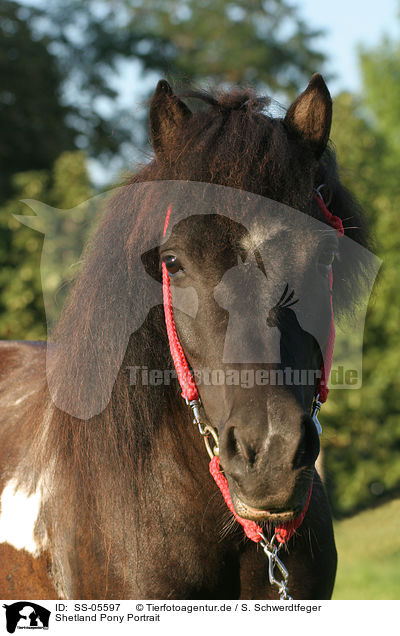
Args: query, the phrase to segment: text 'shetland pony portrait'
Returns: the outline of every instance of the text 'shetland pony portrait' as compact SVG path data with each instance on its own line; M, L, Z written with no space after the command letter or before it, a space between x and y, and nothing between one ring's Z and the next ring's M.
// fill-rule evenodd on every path
M215 95L191 92L177 96L166 81L160 81L150 104L150 126L155 158L110 197L109 205L83 255L83 264L49 343L2 343L0 347L0 493L0 596L4 598L171 599L283 598L330 599L336 573L336 554L330 511L325 491L314 465L320 451L318 411L327 397L336 319L352 308L361 291L369 288L367 261L359 258L350 243L367 252L368 236L361 209L339 180L334 153L328 145L332 113L331 97L321 76L317 73L281 118L267 113L269 100L242 88Z

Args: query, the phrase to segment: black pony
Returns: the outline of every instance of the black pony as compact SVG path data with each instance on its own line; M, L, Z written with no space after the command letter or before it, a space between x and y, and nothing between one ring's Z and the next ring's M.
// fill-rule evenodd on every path
M284 300L286 254L279 248L265 263L240 217L246 206L241 204L235 221L215 209L174 222L175 205L165 240L162 236L167 210L157 194L165 182L177 182L178 189L192 183L220 188L250 201L252 197L263 197L295 209L325 225L317 240L293 240L291 258L297 278L294 301L311 270L313 290L319 290L325 308L315 323L329 324L330 291L326 271L338 251L332 274L341 283L334 291L335 314L352 305L364 271L341 248L315 201L315 188L324 183L331 196L330 211L343 220L346 235L365 246L368 237L360 208L339 181L333 150L327 147L331 122L331 99L321 75L314 75L305 91L291 105L284 118L274 118L264 112L269 101L256 97L250 89L236 89L213 96L200 92L177 97L166 81L160 81L150 104L150 124L155 157L111 201L110 208L86 252L85 264L64 311L46 367L46 344L3 342L0 348L1 393L0 402L0 489L3 493L0 525L1 598L277 598L278 592L269 582L266 558L261 547L244 538L242 529L233 519L208 471L208 458L176 379L150 384L140 370L173 370L164 317L161 292L161 263L167 264L174 295L193 287L198 301L197 314L174 311L177 330L185 354L192 369L221 369L230 315L216 297L227 297L227 274L238 264L253 263L262 281L276 280L277 295L259 319L266 330L281 329L281 348L299 368L320 369L322 345L298 326L284 349L285 315L294 322L294 306ZM303 524L280 554L290 574L289 591L295 599L331 598L336 568L336 554L327 496L314 467L320 443L310 412L317 380L312 386L263 385L247 388L209 383L198 385L205 417L219 434L220 460L237 514L262 524L266 535L277 524L289 521L301 512L313 481L311 500ZM131 314L143 305L144 290L138 288L137 252L159 299L134 330ZM24 525L29 536L16 540L10 506L13 496L19 507L14 523ZM144 251L139 249L151 228L158 239ZM255 291L246 303L258 308L262 304ZM203 105L194 113L187 107L188 98ZM94 402L99 390L105 398L100 407ZM257 352L258 340L250 332L250 344ZM28 501L33 515L28 518L23 511ZM131 369L139 370L133 387Z

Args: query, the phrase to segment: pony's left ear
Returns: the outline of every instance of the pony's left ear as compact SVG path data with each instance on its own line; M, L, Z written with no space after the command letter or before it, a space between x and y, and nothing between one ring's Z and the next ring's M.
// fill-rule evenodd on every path
M189 109L173 92L171 87L166 80L160 80L150 103L150 128L153 147L157 155L165 152L173 144L178 130L182 128L192 115Z
M316 72L312 77L305 91L300 94L288 109L284 122L288 130L297 134L305 141L309 143L313 149L318 159L321 156L328 142L331 127L332 115L332 100L328 89L321 75Z

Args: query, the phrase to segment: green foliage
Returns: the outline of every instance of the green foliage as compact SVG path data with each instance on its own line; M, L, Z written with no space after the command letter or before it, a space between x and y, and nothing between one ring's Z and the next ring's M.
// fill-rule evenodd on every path
M325 462L329 488L335 512L347 513L373 502L378 497L394 490L400 486L400 370L398 356L400 347L398 291L400 284L400 253L398 249L400 192L393 174L393 164L400 161L400 154L365 108L365 104L348 94L344 94L336 99L332 137L336 145L344 182L356 195L366 210L376 242L376 253L384 261L369 307L364 335L363 388L355 391L331 391L328 403L324 409Z
M67 2L54 2L47 10L47 15L58 30L60 56L69 63L79 56L81 77L80 88L87 91L87 79L93 81L96 72L99 87L104 87L104 74L99 73L115 64L117 55L121 59L136 58L146 68L186 80L204 81L218 84L222 82L249 83L283 91L290 94L304 84L312 72L321 67L326 56L312 48L313 40L321 33L309 28L299 17L297 8L285 0L237 0L233 3L222 0L149 0L142 2L134 0L89 0L83 3L78 0L67 0ZM88 56L82 59L79 40L71 38L71 25L78 30L88 46Z
M398 151L400 144L400 54L400 42L393 41L385 37L376 49L369 51L361 48L361 65L364 84L365 102L373 115L375 127L383 133L390 144Z
M48 169L62 151L78 148L85 150L89 156L104 160L117 153L126 153L131 162L132 146L142 149L147 146L147 113L138 109L134 116L119 99L121 71L135 67L137 76L142 71L154 71L155 77L151 84L141 79L132 89L136 99L146 98L160 76L167 76L179 83L193 81L202 85L237 82L250 83L264 90L274 90L290 96L307 82L309 77L324 61L324 55L313 49L313 41L320 33L309 29L298 16L298 12L285 0L239 0L233 4L224 0L141 0L88 0L84 3L79 0L37 0L35 8L10 0L0 0L0 132L2 140L0 151L0 201L11 195L10 178L13 173L27 170ZM123 87L127 96L130 90Z
M56 208L72 208L94 194L86 171L86 159L83 153L76 151L62 154L55 163L52 171L35 171L16 174L13 181L15 196L0 208L0 339L46 339L46 319L43 301L40 264L43 245L43 234L21 224L13 215L18 214L26 214L32 217L32 211L20 199L33 199L44 202ZM71 233L68 227L70 220L68 216L55 219L61 226L58 231L59 242L54 242L53 249L62 248L62 253L68 259L68 248L76 253L81 251L86 237L78 232ZM58 287L61 281L62 260L61 255L53 272L48 272L47 285L50 293L60 293Z
M223 0L149 0L139 5L131 0L125 0L121 3L126 7L132 30L141 35L136 47L137 51L148 49L149 53L143 55L147 66L151 66L184 81L193 80L206 86L210 84L239 83L249 84L264 90L279 91L291 96L308 81L311 74L324 63L325 55L312 49L312 41L321 33L312 30L299 18L297 8L284 0L237 0L233 3ZM162 54L163 64L153 55L157 48Z
M0 201L11 195L11 178L14 173L29 170L48 169L63 150L74 148L74 132L66 122L67 117L73 111L60 103L62 77L55 58L48 50L48 38L35 38L29 22L35 14L35 10L21 9L17 3L6 0L2 0L0 6Z
M399 567L400 549L400 500L395 500L375 509L363 512L354 517L335 523L335 536L338 553L338 569L333 600L398 600L400 595L400 571Z

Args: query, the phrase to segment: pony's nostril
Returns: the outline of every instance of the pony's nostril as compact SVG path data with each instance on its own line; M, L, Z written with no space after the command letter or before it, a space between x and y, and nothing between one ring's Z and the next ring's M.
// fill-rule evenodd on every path
M257 454L257 450L249 443L244 439L239 430L233 427L229 430L228 439L228 449L231 456L240 456L245 459L247 463L251 466L253 466L255 462Z
M234 427L231 427L228 431L227 439L226 448L227 453L230 458L234 457L238 452L238 446Z
M252 466L254 465L256 459L257 451L253 448L251 446L247 445L248 446L244 446L242 452L244 456L247 460L251 467Z
M313 465L317 459L320 449L320 445L319 436L313 421L310 416L304 416L301 427L302 431L301 438L293 462L293 468L296 469Z

